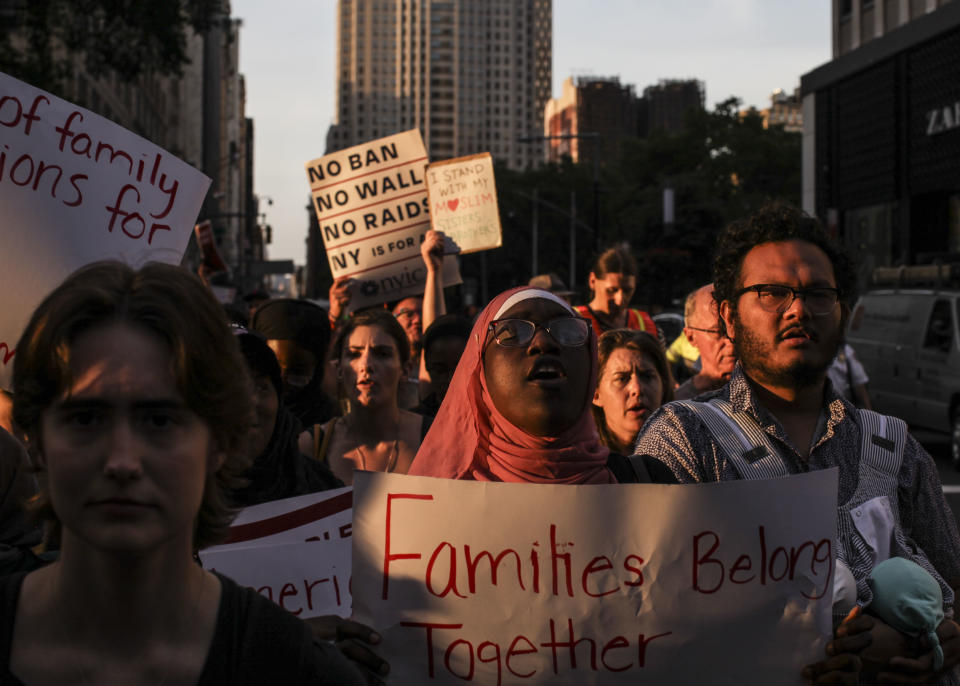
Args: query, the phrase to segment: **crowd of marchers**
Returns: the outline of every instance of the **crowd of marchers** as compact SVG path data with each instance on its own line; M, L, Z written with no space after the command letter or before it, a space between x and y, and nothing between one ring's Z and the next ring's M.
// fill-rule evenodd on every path
M498 295L471 316L446 313L442 269L444 235L430 231L420 247L427 273L424 295L362 310L350 306L357 283L339 278L330 289L328 310L308 301L249 294L243 308L218 304L203 279L179 267L151 263L137 270L116 262L94 263L72 274L36 307L16 347L11 388L0 401L0 684L139 684L382 683L391 668L377 653L378 633L360 623L329 617L302 621L254 592L197 564L197 550L222 541L234 515L242 507L352 484L356 469L467 480L550 484L697 483L766 478L838 468L836 572L833 593L834 633L823 655L811 655L801 677L814 684L927 683L960 685L960 629L953 615L960 582L960 538L932 459L897 418L874 413L852 350L842 340L856 292L854 263L817 221L788 204L772 203L718 231L712 279L685 299L681 336L667 341L648 312L629 306L641 273L626 244L599 254L589 275L590 301L578 306L557 276L548 273Z

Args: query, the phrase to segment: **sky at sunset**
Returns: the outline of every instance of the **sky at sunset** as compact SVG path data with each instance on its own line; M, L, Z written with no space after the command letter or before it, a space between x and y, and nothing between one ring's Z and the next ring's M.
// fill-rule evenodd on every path
M798 85L800 76L830 59L830 0L688 0L678 3L655 0L553 0L553 97L560 96L562 80L569 76L619 77L621 83L634 85L637 92L663 78L696 78L705 82L707 108L732 95L755 107L765 107L774 88L790 91ZM325 153L325 137L335 109L336 0L284 0L283 4L254 0L232 0L232 15L243 20L240 36L240 68L246 79L246 112L255 122L255 189L274 235L269 257L304 262L309 190L303 164Z

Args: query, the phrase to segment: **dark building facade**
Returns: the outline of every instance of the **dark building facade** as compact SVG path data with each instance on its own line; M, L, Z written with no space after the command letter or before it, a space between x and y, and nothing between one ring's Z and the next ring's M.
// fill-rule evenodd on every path
M567 155L575 162L593 163L595 157L599 161L614 159L618 154L622 140L626 137L638 135L636 124L637 118L637 99L631 85L622 85L617 77L599 78L578 78L575 86L572 78L565 79L563 86L564 92L560 99L548 101L545 110L544 132L548 140L547 161L556 162ZM583 139L577 137L587 133Z
M704 110L705 91L703 82L698 80L661 80L658 84L645 87L638 108L637 127L641 136L646 136L653 132L660 131L670 134L682 132L685 128L687 113L691 110Z
M861 283L865 282L874 266L921 263L946 258L960 259L960 4L953 1L843 55L802 77L801 86L804 103L804 209L823 219L861 259Z

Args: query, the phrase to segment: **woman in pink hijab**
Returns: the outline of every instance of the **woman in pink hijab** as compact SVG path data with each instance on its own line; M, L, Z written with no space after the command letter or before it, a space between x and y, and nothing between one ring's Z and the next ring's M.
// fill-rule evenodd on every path
M597 378L597 340L588 322L578 316L566 302L546 290L523 287L500 293L479 315L442 405L408 472L413 475L488 481L583 484L651 481L645 465L612 453L600 443L590 409Z

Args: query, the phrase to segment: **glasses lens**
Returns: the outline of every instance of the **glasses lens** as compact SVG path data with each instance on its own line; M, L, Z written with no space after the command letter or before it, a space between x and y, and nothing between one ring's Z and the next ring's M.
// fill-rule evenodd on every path
M758 299L761 307L770 312L780 312L788 307L793 299L793 289L784 286L772 285L765 285L757 290Z
M837 303L838 299L837 292L830 288L813 288L805 291L804 296L806 304L813 314L823 315L831 312Z
M535 329L534 325L529 321L517 319L505 319L495 323L494 335L496 342L500 345L506 347L518 347L527 345L533 337Z
M552 320L547 326L550 333L555 340L562 345L569 346L577 346L582 344L586 341L588 334L588 324L585 319L570 317L565 317Z

